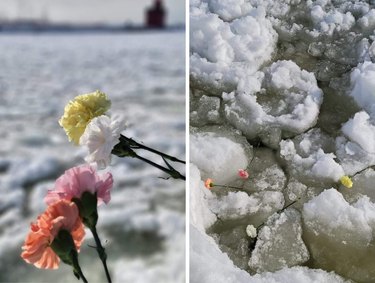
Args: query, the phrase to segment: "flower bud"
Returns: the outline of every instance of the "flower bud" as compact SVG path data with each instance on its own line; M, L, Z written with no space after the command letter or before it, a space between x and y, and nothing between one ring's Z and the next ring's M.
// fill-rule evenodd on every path
M96 226L98 218L97 207L97 195L86 191L86 192L82 193L82 194L81 198L73 198L72 201L76 203L78 207L80 215L84 224L90 229Z
M73 266L73 256L77 256L77 253L74 241L72 236L69 231L65 230L66 229L61 229L58 234L54 239L51 245L52 250L54 251L63 262L69 265Z

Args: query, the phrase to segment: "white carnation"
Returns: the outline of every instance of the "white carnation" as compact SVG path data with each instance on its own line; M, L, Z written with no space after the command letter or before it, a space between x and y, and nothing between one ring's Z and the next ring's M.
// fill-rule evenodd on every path
M256 238L257 234L257 229L252 225L248 225L246 228L246 232L248 236L252 238Z
M96 162L99 168L104 168L110 164L111 160L111 152L115 145L119 143L120 134L124 130L125 126L122 119L116 119L112 120L107 116L103 115L92 119L86 128L83 134L80 139L80 145L85 145L88 149L89 155L85 159L86 162L91 163Z

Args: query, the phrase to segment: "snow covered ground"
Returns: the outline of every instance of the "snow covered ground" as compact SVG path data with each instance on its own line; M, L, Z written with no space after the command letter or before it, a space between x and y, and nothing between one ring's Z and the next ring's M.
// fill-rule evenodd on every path
M191 0L190 5L190 78L191 82L190 97L190 149L191 163L190 176L191 274L192 282L347 282L374 282L375 274L371 264L374 260L375 197L372 186L375 181L375 92L375 5L374 1L294 0L230 0ZM241 189L215 187L209 190L203 186L205 178L212 178L214 183L233 186ZM246 225L260 226L256 243L246 233ZM339 180L346 175L353 179L352 189L343 186ZM237 176L237 169L246 169L251 176L244 181ZM277 211L294 201L294 205L282 212Z
M66 169L84 163L84 151L70 143L57 122L62 114L65 104L76 95L99 89L108 94L112 102L112 111L124 114L129 127L123 133L145 144L181 158L185 159L185 36L183 32L155 33L137 34L56 34L0 35L0 255L0 282L69 282L75 280L70 268L62 265L58 271L44 271L27 264L20 258L21 246L29 229L29 224L45 208L43 197L54 181ZM108 264L115 282L184 282L185 274L185 183L179 180L165 180L157 177L164 176L161 172L135 160L114 158L112 167L108 168L114 175L114 185L111 202L106 206L100 207L98 229L108 254ZM95 251L87 246L94 243L88 231L80 256L83 270L90 282L105 282L104 272ZM157 162L162 161L150 155L145 155ZM178 170L184 171L184 166L178 166Z

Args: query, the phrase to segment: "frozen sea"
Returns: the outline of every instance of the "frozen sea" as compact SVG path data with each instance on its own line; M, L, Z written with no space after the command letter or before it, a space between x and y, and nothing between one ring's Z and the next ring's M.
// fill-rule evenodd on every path
M190 192L190 253L191 283L239 282L308 283L342 282L375 283L373 263L375 259L375 196L374 192L375 166L375 2L362 0L341 1L333 0L282 0L278 1L266 0L191 0L190 5ZM246 181L238 176L238 169L246 169L250 175ZM203 184L208 177L217 185L209 190ZM258 227L256 241L252 237L254 228Z
M124 134L150 146L185 160L185 32L153 32L138 34L14 34L0 35L0 262L0 282L76 282L69 267L63 265L56 271L40 270L24 262L20 257L22 243L29 229L29 225L45 208L43 201L46 190L52 187L55 179L67 169L83 163L84 151L68 142L64 132L57 123L67 102L78 94L100 90L108 94L112 102L111 114L120 113L124 115L128 125ZM114 158L109 169L115 177L111 203L100 208L98 229L108 255L108 263L114 282L183 282L185 277L185 182L178 180L165 180L163 173L136 160ZM95 250L89 247L93 240L88 231L80 256L81 266L89 282L104 282L105 278ZM156 162L162 162L156 157L145 155ZM184 173L184 166L176 166Z

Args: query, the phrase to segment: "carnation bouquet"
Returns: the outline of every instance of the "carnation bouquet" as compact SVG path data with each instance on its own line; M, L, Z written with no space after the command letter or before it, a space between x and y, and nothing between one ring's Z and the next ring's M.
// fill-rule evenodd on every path
M107 254L97 231L97 225L99 217L97 206L103 204L108 204L111 198L111 189L113 185L113 177L110 172L100 173L100 170L110 166L112 154L121 158L126 157L135 158L157 168L167 175L165 179L172 178L185 180L185 176L175 169L171 163L175 162L184 164L184 161L142 144L122 134L125 129L125 124L122 118L118 116L111 117L107 114L111 106L111 102L105 93L97 92L80 95L66 105L63 115L59 121L60 126L64 129L69 140L76 145L85 147L87 152L85 159L86 163L66 170L64 174L57 179L53 188L47 192L44 200L47 206L46 210L31 225L30 230L23 245L21 257L27 262L43 269L57 269L60 262L71 266L76 277L84 282L88 282L79 263L79 254L85 235L84 226L91 232L95 242L95 248L100 259L108 282L113 282L107 264ZM164 164L161 165L144 157L136 151L141 150L146 151L161 157Z

